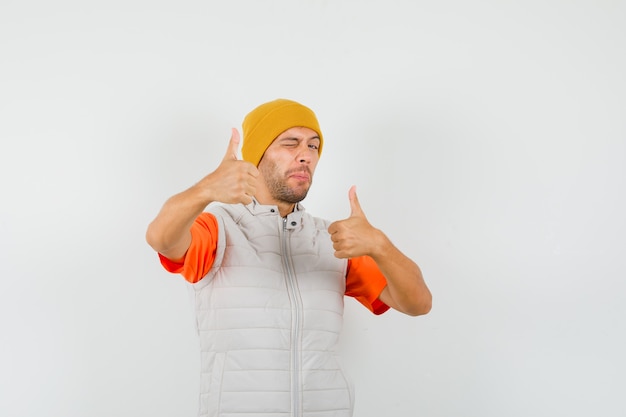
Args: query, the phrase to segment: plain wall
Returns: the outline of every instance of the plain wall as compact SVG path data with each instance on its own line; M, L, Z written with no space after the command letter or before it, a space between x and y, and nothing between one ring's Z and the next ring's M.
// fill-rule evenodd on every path
M386 232L398 247L420 264L435 299L431 314L413 319L392 311L378 318L348 298L342 352L357 389L356 417L401 416L450 417L626 416L626 270L626 2L605 0L479 1L177 1L117 0L87 1L2 1L0 9L0 416L108 417L112 416L193 417L197 409L199 361L187 286L180 277L166 273L143 238L147 226L168 197L188 187L215 168L225 152L231 127L239 127L244 115L259 103L283 96L300 101L316 110L327 139L311 193L303 203L313 214L335 220L349 215L348 188L355 183L369 221Z

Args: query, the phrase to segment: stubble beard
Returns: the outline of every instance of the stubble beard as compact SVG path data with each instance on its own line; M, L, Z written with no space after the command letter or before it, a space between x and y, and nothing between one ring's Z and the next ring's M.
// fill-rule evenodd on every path
M266 161L269 162L259 167L259 168L266 181L267 186L272 197L278 201L293 204L300 202L305 198L312 183L312 175L308 167L304 166L303 168L289 170L285 173L281 173L277 165L272 161ZM308 186L294 188L290 188L287 184L287 177L294 172L307 172L310 179Z

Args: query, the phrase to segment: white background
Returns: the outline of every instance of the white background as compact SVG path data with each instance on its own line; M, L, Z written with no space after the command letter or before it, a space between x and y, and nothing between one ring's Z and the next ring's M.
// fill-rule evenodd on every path
M153 1L141 0L75 1L1 1L0 12L0 416L195 417L199 362L187 287L182 278L165 272L144 239L145 229L167 197L186 188L216 167L225 151L231 127L238 127L246 113L258 104L281 96L301 101L316 110L327 139L312 191L303 204L316 215L337 220L349 214L348 188L355 183L367 217L421 266L435 298L430 315L413 319L394 312L376 318L349 298L342 351L357 388L356 417L401 416L449 417L626 416L626 282L626 4L618 0L467 1Z

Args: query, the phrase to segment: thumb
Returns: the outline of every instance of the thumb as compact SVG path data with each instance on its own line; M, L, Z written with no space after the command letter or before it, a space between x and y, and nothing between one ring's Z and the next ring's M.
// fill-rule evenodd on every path
M231 136L226 153L223 160L238 160L238 152L240 140L240 136L238 131L236 128L232 128L231 132Z
M353 185L350 189L349 192L349 197L351 212L350 217L359 216L365 217L365 216L360 205L356 192L356 186Z

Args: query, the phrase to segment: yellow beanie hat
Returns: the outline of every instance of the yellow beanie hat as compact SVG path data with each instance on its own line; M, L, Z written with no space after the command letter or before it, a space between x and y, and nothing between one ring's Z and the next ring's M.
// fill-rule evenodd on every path
M283 99L279 99L259 105L245 117L242 125L243 129L243 138L242 155L243 159L257 166L266 150L281 133L293 127L306 127L312 129L319 135L320 145L317 154L321 155L323 139L317 118L313 111L307 107L294 101Z

